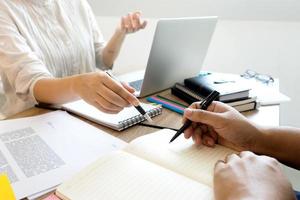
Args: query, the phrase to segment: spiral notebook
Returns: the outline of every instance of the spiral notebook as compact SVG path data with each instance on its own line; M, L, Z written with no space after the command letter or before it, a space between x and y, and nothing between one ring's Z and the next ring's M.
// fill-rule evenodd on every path
M82 100L77 101L73 102L62 105L62 109L75 114L83 117L96 123L106 126L115 130L120 131L141 122L145 120L145 119L133 106L125 108L118 114L109 114L102 112L96 108L90 105ZM141 103L141 105L146 112L152 117L159 115L162 111L162 107L159 105Z

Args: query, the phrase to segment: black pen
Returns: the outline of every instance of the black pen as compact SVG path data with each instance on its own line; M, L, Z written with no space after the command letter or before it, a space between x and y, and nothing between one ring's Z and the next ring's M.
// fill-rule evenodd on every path
M145 110L139 105L135 106L134 106L138 111L148 122L153 123L152 119L151 118ZM119 82L121 82L109 71L105 71L107 75L111 77L113 79Z
M199 109L201 109L206 110L213 101L219 97L219 92L215 91L213 91L213 93L212 91L208 97L207 97L202 101L200 103ZM172 142L181 134L192 124L192 121L188 120L184 123L184 124L176 133L172 138L170 141L170 143Z

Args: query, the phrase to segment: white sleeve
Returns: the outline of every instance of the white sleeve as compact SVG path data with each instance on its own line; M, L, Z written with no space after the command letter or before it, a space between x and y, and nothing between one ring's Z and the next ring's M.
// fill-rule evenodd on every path
M4 73L7 78L7 80L11 86L16 91L16 95L24 101L29 102L37 103L35 98L33 94L33 88L36 81L42 78L48 77L52 77L51 73L49 72L44 64L38 57L30 48L27 44L25 39L19 32L17 27L9 16L4 9L0 9L0 70Z
M83 4L85 7L86 11L88 15L89 20L92 30L93 37L94 43L95 52L97 68L105 70L105 69L109 69L111 68L110 66L106 66L103 61L103 53L102 55L103 50L106 45L106 41L105 41L103 36L100 30L94 14L89 4L86 0L83 0Z

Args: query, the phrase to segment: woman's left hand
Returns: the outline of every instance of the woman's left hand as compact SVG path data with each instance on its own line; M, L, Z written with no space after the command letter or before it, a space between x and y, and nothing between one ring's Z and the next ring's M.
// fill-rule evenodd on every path
M147 24L147 21L141 20L141 13L139 12L133 12L135 13L130 13L127 15L122 17L121 19L121 23L119 27L119 30L124 34L126 34L133 33L145 28Z

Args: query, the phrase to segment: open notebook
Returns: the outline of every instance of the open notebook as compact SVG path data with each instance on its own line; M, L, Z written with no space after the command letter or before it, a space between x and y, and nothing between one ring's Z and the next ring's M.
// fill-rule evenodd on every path
M94 122L108 127L119 131L123 130L127 128L145 120L145 119L133 106L125 108L118 114L108 114L101 111L82 100L78 100L70 103L64 104L60 108L64 110L75 114L81 116ZM157 105L141 103L141 105L143 108L149 115L151 117L161 114L162 108L160 105Z
M66 182L59 186L56 191L57 195L64 200L83 200L81 199L96 200L104 199L109 200L163 200L167 199L178 200L186 199L193 200L204 200L213 199L212 185L213 177L213 169L217 160L224 159L227 154L234 153L233 150L220 146L213 148L202 146L195 146L191 140L185 140L181 135L177 140L170 144L169 141L175 132L170 130L165 129L136 139L130 143L121 151L106 156L101 158Z

